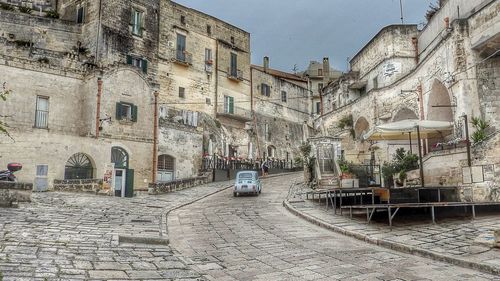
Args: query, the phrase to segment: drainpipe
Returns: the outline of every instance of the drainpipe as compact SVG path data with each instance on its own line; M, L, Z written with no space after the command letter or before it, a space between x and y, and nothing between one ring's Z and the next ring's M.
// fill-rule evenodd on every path
M98 84L97 102L96 111L96 121L95 130L96 128L95 135L96 139L99 138L100 129L99 131L100 125L100 112L101 104L102 86L103 82L101 78L99 77L97 82Z
M153 158L152 179L152 184L156 183L156 179L157 175L156 170L157 172L157 165L158 157L157 159L158 143L158 95L159 95L158 91L154 91L154 118L153 139Z
M420 114L419 119L421 120L425 120L424 106L423 103L423 91L422 86L420 83L417 87L418 98L419 104L419 108ZM424 153L424 155L428 154L428 150L427 149L428 145L428 141L426 139L425 142L422 142L422 149Z
M215 105L214 114L214 118L218 117L217 116L218 108L218 82L219 78L218 69L219 49L219 42L220 41L216 40L216 48L215 67L215 99L214 103Z
M415 61L417 65L419 62L419 53L418 42L418 38L416 37L412 37L412 43L414 47L415 53Z

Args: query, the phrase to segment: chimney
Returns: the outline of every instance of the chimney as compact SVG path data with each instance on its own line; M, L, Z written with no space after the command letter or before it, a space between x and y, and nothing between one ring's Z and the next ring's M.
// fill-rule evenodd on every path
M330 68L329 59L328 57L324 57L323 60L323 72L324 80L327 84L329 82L330 76Z
M269 57L265 56L263 59L263 62L264 72L268 72L267 71L269 68Z

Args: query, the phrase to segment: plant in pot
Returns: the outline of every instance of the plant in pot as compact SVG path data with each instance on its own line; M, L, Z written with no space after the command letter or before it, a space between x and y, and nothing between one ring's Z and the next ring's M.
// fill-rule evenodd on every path
M351 165L351 164L344 160L340 160L342 161L339 161L339 164L341 175L340 174L341 179L352 179L354 176L352 172Z
M393 157L392 161L383 163L382 171L384 176L384 180L387 186L394 186L395 183L399 185L403 185L407 176L406 173L414 169L418 168L418 156L407 151L403 148L399 148Z

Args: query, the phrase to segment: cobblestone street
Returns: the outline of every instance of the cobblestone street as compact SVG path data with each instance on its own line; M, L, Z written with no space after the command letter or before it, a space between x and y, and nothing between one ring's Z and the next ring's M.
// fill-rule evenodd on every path
M17 209L0 209L0 272L3 276L3 281L14 280L108 280L112 279L127 280L155 279L160 280L198 280L199 274L188 268L169 246L143 244L117 243L117 235L140 238L158 238L160 231L160 219L164 213L173 208L226 187L229 183L214 183L159 196L141 195L131 199L126 199L77 193L34 193L32 204L23 204Z
M455 266L386 249L334 233L315 226L288 213L282 206L282 201L286 196L289 184L294 178L289 176L265 179L263 191L259 197L233 197L230 189L173 212L169 216L169 234L172 247L181 253L188 264L211 280L500 280L498 277Z

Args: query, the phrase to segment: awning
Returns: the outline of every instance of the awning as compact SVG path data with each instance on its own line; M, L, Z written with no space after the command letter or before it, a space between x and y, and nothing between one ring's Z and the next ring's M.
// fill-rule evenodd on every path
M377 126L362 137L366 140L407 140L410 138L417 139L416 131L418 126L420 132L420 138L425 139L443 137L451 134L453 127L453 122L426 120L409 119L380 125Z

